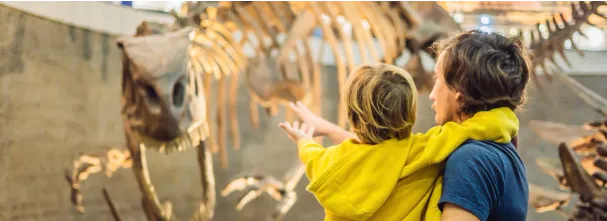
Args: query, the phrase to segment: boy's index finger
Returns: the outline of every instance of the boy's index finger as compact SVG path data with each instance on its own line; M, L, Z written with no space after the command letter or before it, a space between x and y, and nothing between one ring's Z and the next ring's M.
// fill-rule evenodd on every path
M292 102L289 102L289 104L290 108L296 112L299 112L300 110L296 103Z
M284 129L289 129L291 127L289 122L283 122L285 123L280 123L279 126Z
M297 108L300 110L304 110L303 111L307 110L307 108L301 101L297 101L296 106L297 104Z

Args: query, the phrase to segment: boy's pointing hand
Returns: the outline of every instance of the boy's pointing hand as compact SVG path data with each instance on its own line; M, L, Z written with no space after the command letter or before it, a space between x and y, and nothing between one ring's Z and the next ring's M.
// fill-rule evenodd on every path
M280 123L282 124L278 125L286 132L290 139L291 139L297 143L298 142L303 139L313 139L314 129L314 127L310 126L309 125L305 123L301 124L301 128L298 121L294 121L292 126L289 122Z

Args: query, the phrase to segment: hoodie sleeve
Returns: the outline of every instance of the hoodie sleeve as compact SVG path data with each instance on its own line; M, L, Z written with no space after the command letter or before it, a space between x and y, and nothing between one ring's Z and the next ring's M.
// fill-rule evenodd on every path
M315 141L310 139L303 139L298 142L298 154L301 161L306 167L306 174L309 180L312 181L319 170L320 171L324 171L329 164L319 159L326 157L327 149L325 148Z
M359 144L349 139L338 145L326 148L311 140L303 140L298 143L299 158L306 165L306 174L310 182L306 189L315 196L318 201L331 215L332 219L337 217L349 220L361 221L369 219L387 200L395 186L407 158L408 139L401 141L392 140L385 143L374 145Z

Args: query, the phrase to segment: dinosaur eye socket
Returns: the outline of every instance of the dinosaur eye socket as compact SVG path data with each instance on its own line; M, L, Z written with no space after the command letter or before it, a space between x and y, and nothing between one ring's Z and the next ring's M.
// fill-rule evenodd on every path
M146 93L146 95L150 100L154 101L158 101L159 99L159 97L156 91L152 86L148 85L144 85L144 89Z
M150 106L154 107L159 105L160 101L160 98L155 88L150 84L146 82L141 81L137 81L136 83L139 90L142 95Z
M184 102L185 92L185 88L182 82L180 81L179 81L174 85L172 94L173 98L173 103L176 107L180 107L182 106Z

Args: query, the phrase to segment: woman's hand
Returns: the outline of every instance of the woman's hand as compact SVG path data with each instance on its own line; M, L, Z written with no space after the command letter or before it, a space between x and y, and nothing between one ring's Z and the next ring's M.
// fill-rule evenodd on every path
M299 122L295 121L292 126L291 126L289 122L281 123L280 126L288 135L290 139L291 139L297 143L301 140L304 139L308 139L313 140L314 128L305 123L302 124L300 129Z
M336 127L339 128L338 126L316 115L312 112L302 103L298 101L297 103L290 103L289 105L292 110L299 116L304 123L314 128L314 132L313 137L320 136L327 136L333 129L334 131Z

